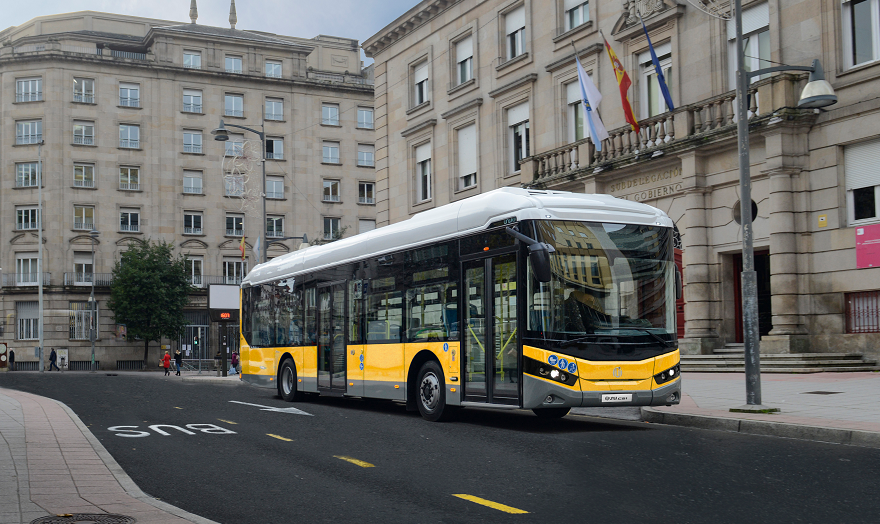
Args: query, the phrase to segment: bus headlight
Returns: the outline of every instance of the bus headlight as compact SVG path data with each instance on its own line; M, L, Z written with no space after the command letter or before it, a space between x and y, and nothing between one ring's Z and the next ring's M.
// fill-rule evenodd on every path
M577 375L567 372L549 364L527 357L523 357L523 372L529 374L534 375L545 379L564 384L568 386L574 386L577 382Z
M654 376L655 381L658 385L672 380L678 377L680 372L680 364L676 364L676 365Z

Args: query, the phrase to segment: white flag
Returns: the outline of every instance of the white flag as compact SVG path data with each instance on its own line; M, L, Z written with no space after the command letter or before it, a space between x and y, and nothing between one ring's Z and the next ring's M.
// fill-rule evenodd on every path
M261 243L261 239L259 236L254 245L253 250L254 253L257 261L261 261L261 258L262 254L260 248Z
M585 72L578 58L576 57L578 75L586 117L590 130L590 137L597 149L597 151L601 151L601 141L610 137L596 110L603 98L592 82L590 78Z

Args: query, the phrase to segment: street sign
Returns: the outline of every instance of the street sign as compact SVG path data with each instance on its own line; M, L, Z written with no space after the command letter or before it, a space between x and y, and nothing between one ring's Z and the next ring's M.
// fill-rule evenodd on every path
M208 308L210 317L212 321L221 322L237 322L239 318L240 290L239 286L235 285L212 284L208 286Z

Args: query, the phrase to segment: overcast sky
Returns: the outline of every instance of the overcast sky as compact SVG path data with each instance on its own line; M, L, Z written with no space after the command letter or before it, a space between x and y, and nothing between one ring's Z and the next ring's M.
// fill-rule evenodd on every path
M307 38L311 38L320 34L358 39L361 43L417 4L419 0L236 0L237 29L256 30ZM184 23L189 22L190 0L41 0L35 1L3 0L2 29L21 24L35 17L66 12L90 10L177 21ZM198 24L228 27L230 0L197 0L199 15Z

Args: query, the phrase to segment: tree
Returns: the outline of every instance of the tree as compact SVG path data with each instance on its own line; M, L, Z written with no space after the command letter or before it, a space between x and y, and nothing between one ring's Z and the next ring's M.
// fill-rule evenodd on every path
M146 370L150 340L159 342L162 337L173 338L181 336L187 323L183 313L191 287L187 277L186 258L181 255L173 256L173 244L164 242L155 243L148 239L143 242L132 242L114 266L108 307L114 312L115 323L127 325L127 336L144 339L144 368Z

